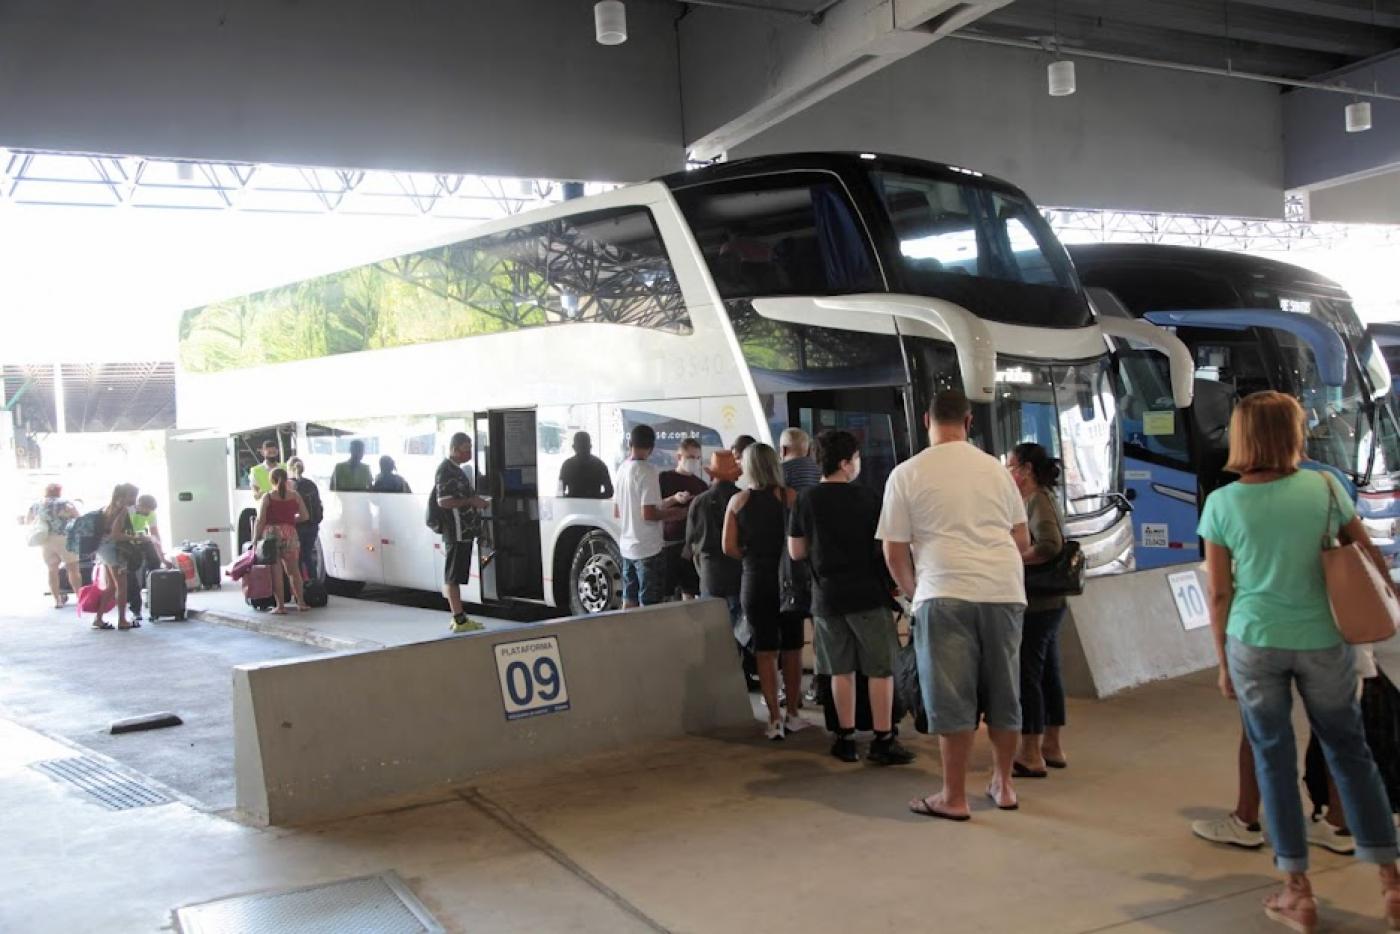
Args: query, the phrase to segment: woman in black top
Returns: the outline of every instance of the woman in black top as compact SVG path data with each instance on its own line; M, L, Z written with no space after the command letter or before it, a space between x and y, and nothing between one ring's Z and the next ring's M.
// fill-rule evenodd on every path
M750 488L732 497L726 512L723 538L725 554L743 561L740 595L741 605L752 629L761 689L770 714L765 735L771 740L783 740L785 731L793 732L805 726L798 713L801 691L801 655L804 639L801 617L781 613L780 565L786 546L787 509L795 503L796 493L784 486L781 464L772 446L755 442L743 452L743 472ZM778 665L781 652L788 706L785 720L778 696Z

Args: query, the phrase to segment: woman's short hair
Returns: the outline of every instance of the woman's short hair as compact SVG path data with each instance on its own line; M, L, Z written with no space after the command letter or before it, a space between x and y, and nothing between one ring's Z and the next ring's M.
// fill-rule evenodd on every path
M1225 470L1240 474L1252 471L1268 471L1289 472L1297 468L1302 457L1305 438L1303 408L1293 396L1272 390L1251 393L1240 401L1231 416L1229 432L1229 454Z
M756 442L745 448L742 457L743 475L746 477L751 488L760 488L784 486L784 478L780 459L772 447L766 443Z

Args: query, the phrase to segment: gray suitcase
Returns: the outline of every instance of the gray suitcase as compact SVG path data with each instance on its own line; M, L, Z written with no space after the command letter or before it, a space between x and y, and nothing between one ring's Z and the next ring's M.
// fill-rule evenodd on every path
M182 571L171 569L152 570L147 579L148 599L147 604L148 616L153 620L164 618L182 620L186 619L186 584Z

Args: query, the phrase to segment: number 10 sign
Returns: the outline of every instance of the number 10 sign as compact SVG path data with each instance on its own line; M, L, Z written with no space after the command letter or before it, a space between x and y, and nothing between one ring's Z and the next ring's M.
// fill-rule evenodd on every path
M557 637L550 636L495 645L494 649L506 719L512 720L564 711L570 707Z
M1211 625L1205 596L1196 569L1191 569L1168 574L1167 579L1183 628L1188 631Z

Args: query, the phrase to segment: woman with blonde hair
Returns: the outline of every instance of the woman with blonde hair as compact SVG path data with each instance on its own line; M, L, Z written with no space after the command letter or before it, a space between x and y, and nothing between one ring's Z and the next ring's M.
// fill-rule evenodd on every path
M302 577L300 569L300 542L297 530L297 522L311 515L300 494L289 487L287 470L279 466L271 471L270 478L274 487L260 499L253 538L264 551L272 568L274 598L276 605L272 612L279 615L286 614L284 599L284 573L290 582L295 608L300 611L307 609L303 596Z
M766 737L775 741L806 726L798 714L801 694L801 654L804 643L803 619L781 612L780 568L786 547L787 511L796 501L796 492L784 486L781 462L771 445L756 442L748 446L742 455L743 474L750 486L733 497L727 506L723 531L724 554L743 562L739 601L752 630L760 685L770 715ZM788 709L785 718L778 696L778 669L781 652Z
M1304 414L1296 398L1270 390L1248 396L1235 408L1230 425L1228 469L1242 479L1209 494L1198 529L1204 541L1211 596L1210 616L1220 662L1219 685L1226 698L1237 699L1253 753L1277 867L1287 873L1286 887L1265 899L1266 916L1304 934L1315 931L1319 910L1308 879L1307 834L1300 792L1291 711L1293 690L1297 688L1335 779L1356 845L1356 857L1379 866L1385 913L1391 929L1400 931L1400 876L1396 867L1396 836L1386 792L1366 742L1360 712L1352 647L1342 640L1331 612L1320 557L1321 543L1335 536L1361 545L1382 568L1385 561L1369 539L1351 501L1330 474L1299 469L1304 443Z

